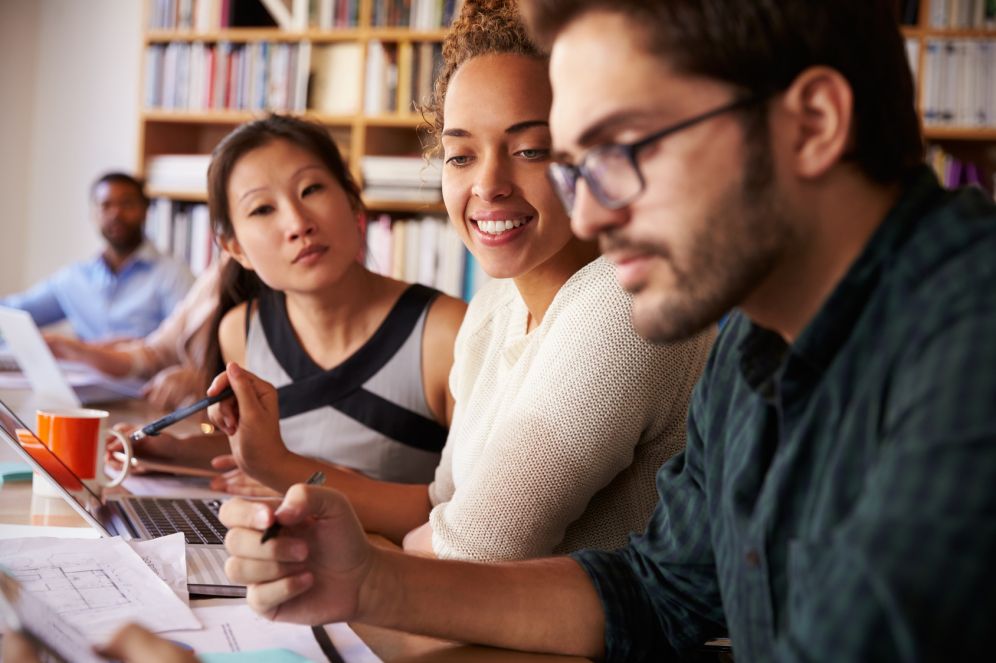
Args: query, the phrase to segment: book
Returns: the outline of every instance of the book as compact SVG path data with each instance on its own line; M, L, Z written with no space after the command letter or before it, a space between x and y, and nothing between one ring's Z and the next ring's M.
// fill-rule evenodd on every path
M360 107L362 46L359 42L343 42L328 46L314 47L311 61L312 77L312 94L309 107L318 111L331 114L351 115L357 113Z

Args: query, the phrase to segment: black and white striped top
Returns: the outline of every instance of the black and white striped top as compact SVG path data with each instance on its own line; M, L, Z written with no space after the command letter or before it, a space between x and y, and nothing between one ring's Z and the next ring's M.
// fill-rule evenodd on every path
M280 394L280 430L286 446L295 453L350 467L375 479L411 483L431 482L448 430L435 421L426 401L422 376L422 338L426 314L439 291L415 284L403 292L382 324L362 347L340 364L327 371L316 364L301 347L290 324L283 293L269 291L260 296L258 309L250 315L247 324L246 367L278 387L295 384Z

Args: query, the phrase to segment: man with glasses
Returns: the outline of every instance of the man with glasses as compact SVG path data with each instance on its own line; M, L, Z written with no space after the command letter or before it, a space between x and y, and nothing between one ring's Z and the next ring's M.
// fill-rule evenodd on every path
M663 466L657 479L661 499L646 532L616 552L582 551L570 557L491 566L421 559L370 548L346 500L330 489L294 486L277 512L287 534L262 547L259 532L275 519L268 506L240 501L226 503L230 576L249 585L249 603L271 618L312 623L350 619L460 640L626 661L675 659L715 636L729 632L737 661L972 660L987 647L996 611L996 205L981 191L944 192L922 161L922 144L903 42L888 0L531 0L526 12L539 39L551 46L552 130L558 163L550 173L581 237L597 237L623 285L634 294L632 321L642 336L661 341L683 338L737 308L718 341L689 410L687 451ZM253 396L234 378L239 401Z
M104 341L123 338L142 338L157 328L183 297L194 281L190 271L182 262L161 254L144 238L144 224L149 203L141 182L126 173L110 172L100 176L91 186L92 217L106 243L102 251L93 258L70 265L24 292L0 298L0 305L28 311L40 327L67 319L78 338L87 341Z

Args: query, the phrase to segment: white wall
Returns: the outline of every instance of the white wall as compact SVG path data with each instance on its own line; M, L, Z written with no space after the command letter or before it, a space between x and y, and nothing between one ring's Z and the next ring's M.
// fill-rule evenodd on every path
M0 265L0 293L18 290L69 262L92 255L102 244L89 216L89 185L98 174L109 169L133 171L136 162L142 44L141 39L142 1L131 0L0 0L0 91L17 90L16 96L2 93L4 113L0 167L0 189L11 215L3 220L3 246L23 247L20 265ZM18 239L8 245L7 236ZM9 131L12 149L7 149Z
M36 83L37 55L37 35L39 31L39 6L29 0L0 1L0 95L2 99L3 117L0 123L0 200L6 201L0 217L0 247L4 248L0 262L0 293L5 293L24 285L25 249L27 242L27 227L30 156L30 139Z

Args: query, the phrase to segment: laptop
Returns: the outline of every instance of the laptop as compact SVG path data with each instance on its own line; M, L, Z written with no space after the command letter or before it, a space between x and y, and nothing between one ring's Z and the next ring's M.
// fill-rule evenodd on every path
M142 540L182 532L186 539L188 586L190 593L212 596L245 597L245 587L231 582L224 573L224 563L228 556L223 544L226 529L216 517L222 503L218 499L169 496L112 495L102 499L89 489L55 454L50 451L4 402L0 399L0 438L39 474L45 477L66 501L88 524L103 535ZM37 443L37 452L46 456L37 459L20 445L19 434Z
M6 343L6 352L0 352L0 356L14 357L39 401L47 407L77 407L140 397L143 380L113 380L84 365L64 363L61 367L46 343L29 312L0 306L0 335Z

